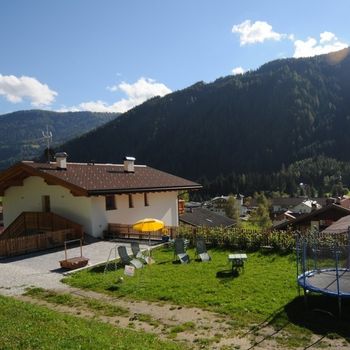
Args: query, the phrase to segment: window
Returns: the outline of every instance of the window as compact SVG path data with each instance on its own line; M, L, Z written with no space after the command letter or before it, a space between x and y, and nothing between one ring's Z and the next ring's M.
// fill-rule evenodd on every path
M115 196L113 195L108 195L106 196L105 197L105 202L106 210L112 210L117 209L116 205Z
M42 211L45 212L50 212L51 207L50 204L50 197L49 195L45 195L43 196L42 197Z
M148 195L147 193L144 193L144 206L149 206Z
M132 194L129 194L128 196L129 204L129 208L134 208L134 206Z

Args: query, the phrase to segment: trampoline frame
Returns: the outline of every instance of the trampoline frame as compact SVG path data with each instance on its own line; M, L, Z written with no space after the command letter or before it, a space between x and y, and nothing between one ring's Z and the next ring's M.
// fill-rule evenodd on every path
M339 288L337 284L337 292L335 292L325 288L320 288L309 282L309 278L322 273L327 272L335 272L334 281L338 284L340 279L344 272L349 272L350 276L350 269L344 268L339 268L337 273L336 268L324 268L326 269L310 270L305 272L299 275L297 279L298 285L304 289L310 291L327 295L334 297L350 298L350 290L347 292L342 291L340 287Z

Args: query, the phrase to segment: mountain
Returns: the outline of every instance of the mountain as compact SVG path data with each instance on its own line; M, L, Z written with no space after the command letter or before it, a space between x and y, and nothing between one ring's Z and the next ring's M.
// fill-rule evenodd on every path
M0 115L0 169L8 166L21 159L30 159L40 154L46 146L46 142L43 138L42 131L46 131L47 127L53 133L53 146L61 144L71 139L100 126L116 118L119 114L109 113L75 112L64 112L60 113L56 112L40 110L28 110L26 111L21 111Z
M320 155L341 161L350 161L350 61L349 48L335 53L310 58L284 59L273 61L245 74L225 77L208 84L200 82L183 90L172 93L160 98L154 98L132 109L107 125L75 139L63 145L60 149L69 153L70 160L81 161L92 159L105 162L119 162L126 155L135 156L138 162L147 164L191 179L212 182L220 176L224 179L233 174L257 174L267 176L303 159L312 159Z

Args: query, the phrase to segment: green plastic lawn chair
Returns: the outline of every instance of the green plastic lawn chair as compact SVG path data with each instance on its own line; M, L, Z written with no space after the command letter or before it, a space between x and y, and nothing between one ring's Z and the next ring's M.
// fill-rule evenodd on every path
M204 238L201 237L196 240L196 253L202 261L210 261L211 259L207 251L205 242Z
M118 252L120 259L121 263L124 265L132 265L136 268L139 269L143 267L143 265L141 261L137 259L133 258L131 258L128 254L125 246L119 246L118 248Z
M176 238L174 242L174 257L175 257L180 260L181 263L189 263L190 261L189 255L186 252L185 247L185 243L183 238Z

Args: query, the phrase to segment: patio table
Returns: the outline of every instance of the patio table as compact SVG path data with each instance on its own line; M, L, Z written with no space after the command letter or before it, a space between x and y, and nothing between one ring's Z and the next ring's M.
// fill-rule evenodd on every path
M247 258L247 257L246 253L233 253L235 254L230 254L228 255L228 259L232 264L232 273L235 269L237 271L240 267L244 268L244 262Z

